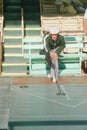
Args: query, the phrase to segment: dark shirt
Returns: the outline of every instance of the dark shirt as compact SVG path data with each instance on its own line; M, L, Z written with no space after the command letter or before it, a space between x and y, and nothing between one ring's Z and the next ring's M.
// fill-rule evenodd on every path
M64 39L64 36L61 35L58 35L57 39L55 41L53 41L50 35L48 36L45 41L46 41L46 47L48 51L48 53L50 51L57 48L56 52L57 54L60 54L61 52L65 48L65 39ZM57 47L58 47L58 48Z

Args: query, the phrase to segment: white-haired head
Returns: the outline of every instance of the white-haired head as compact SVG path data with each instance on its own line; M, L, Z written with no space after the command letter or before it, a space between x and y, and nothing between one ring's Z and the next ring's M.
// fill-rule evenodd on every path
M50 27L49 29L49 33L52 34L58 34L59 32L59 31L58 27L54 26L55 27Z

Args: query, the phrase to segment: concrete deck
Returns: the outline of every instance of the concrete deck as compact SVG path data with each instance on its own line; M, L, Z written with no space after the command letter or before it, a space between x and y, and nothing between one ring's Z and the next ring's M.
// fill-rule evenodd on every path
M5 84L10 85L26 85L41 84L55 84L53 83L52 82L49 78L45 77L31 77L25 76L21 76L19 77L0 77L0 85L7 85ZM59 80L58 78L59 84L87 84L87 76L59 76Z

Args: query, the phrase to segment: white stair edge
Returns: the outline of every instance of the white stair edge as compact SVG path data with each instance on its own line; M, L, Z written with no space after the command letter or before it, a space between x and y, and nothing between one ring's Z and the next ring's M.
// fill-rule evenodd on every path
M4 45L5 48L22 48L22 45Z
M16 56L19 57L24 55L21 53L7 53L9 54L4 54L4 56L8 56L12 57Z
M2 66L27 66L29 64L27 63L2 63Z
M21 72L22 73L7 73L3 72L2 71L1 76L27 76L29 74L25 73Z

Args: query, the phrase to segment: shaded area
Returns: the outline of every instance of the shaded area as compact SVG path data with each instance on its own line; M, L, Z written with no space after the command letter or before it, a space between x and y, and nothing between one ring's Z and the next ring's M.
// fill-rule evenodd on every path
M87 125L87 120L73 120L67 121L63 120L61 121L27 121L23 122L25 121L21 122L23 121L19 122L21 121L14 122L10 122L9 125L10 127L17 126L50 126L48 125L52 126L55 125L53 126L58 125Z

